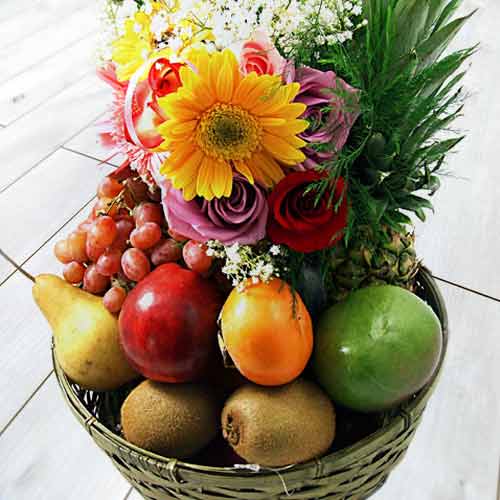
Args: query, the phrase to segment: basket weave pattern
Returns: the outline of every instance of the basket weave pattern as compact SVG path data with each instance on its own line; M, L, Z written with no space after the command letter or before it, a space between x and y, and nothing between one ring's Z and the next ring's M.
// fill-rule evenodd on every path
M430 273L424 269L419 274L418 285L419 295L430 304L440 319L443 327L443 352L439 367L432 381L415 397L401 406L388 420L385 426L354 445L308 463L277 469L265 469L257 471L199 466L165 458L142 450L132 445L110 430L116 427L116 417L120 407L108 396L83 390L68 381L54 357L56 375L64 396L74 414L90 434L98 446L107 454L124 477L148 500L213 500L217 499L260 500L361 500L369 497L382 486L393 468L402 460L415 433L426 405L435 387L441 370L448 337L447 315L442 297Z

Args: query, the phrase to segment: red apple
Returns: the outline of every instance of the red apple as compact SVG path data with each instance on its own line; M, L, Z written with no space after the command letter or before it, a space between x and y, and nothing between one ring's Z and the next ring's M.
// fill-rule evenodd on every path
M222 306L223 300L215 284L192 271L185 269L174 263L169 263L160 266L139 283L128 295L124 303L119 317L120 339L124 351L131 365L139 372L146 377L159 382L181 383L193 381L202 377L217 346L217 318Z

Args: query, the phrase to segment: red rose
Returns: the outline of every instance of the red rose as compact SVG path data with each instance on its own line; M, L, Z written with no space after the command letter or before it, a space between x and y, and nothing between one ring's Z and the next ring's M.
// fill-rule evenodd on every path
M178 63L172 63L166 58L158 58L153 64L149 72L148 79L151 89L157 97L163 97L169 94L177 91L182 84L179 73L180 69L184 64Z
M347 223L348 209L347 197L344 192L346 182L340 177L334 185L335 192L331 203L329 203L331 192L326 191L320 201L315 204L317 193L311 192L304 194L305 190L310 184L323 178L323 174L316 171L292 172L276 185L269 197L270 214L268 225L268 235L272 242L279 244L284 244L294 250L305 253L312 252L333 246L342 238L344 229ZM336 211L335 209L340 199L343 200Z

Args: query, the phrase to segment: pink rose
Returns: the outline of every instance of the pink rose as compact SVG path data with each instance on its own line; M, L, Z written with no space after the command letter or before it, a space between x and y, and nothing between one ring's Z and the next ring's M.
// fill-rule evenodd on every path
M241 69L244 75L254 72L258 75L262 75L266 74L273 75L281 75L286 64L286 60L281 56L266 33L261 31L257 31L252 39L244 42L241 53Z

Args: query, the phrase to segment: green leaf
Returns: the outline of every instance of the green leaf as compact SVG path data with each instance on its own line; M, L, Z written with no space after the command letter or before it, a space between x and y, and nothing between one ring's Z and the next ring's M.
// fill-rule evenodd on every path
M435 135L441 130L445 129L462 113L463 105L450 112L447 111L458 102L461 96L461 88L458 91L438 107L428 114L426 119L419 124L414 130L408 133L408 139L402 144L402 155L411 155L415 149L429 141Z
M471 14L455 20L435 32L424 42L417 47L416 52L420 62L420 67L424 68L428 66L438 59L443 52L463 26L476 11L473 11Z
M424 208L428 209L433 210L433 204L428 200L419 196L413 195L409 195L405 198L397 201L401 208L407 210L414 211L419 210Z
M436 22L434 28L434 32L440 29L453 15L461 4L461 0L451 0L443 9L440 16Z
M381 200L373 198L369 198L367 201L367 207L370 212L370 215L373 221L377 222L381 220L383 215L387 208L388 204L388 200Z
M461 137L444 140L436 143L431 146L418 150L416 154L420 158L427 163L431 163L435 161L438 161L445 155L459 144L466 136L461 136Z
M425 188L429 190L430 192L430 196L432 196L439 190L441 186L441 182L438 176L431 176Z
M423 222L427 221L426 220L426 215L423 209L418 209L414 210L415 215Z
M443 11L443 0L427 0L429 5L428 8L428 14L425 26L426 33L429 33L431 29L435 26L436 22Z
M404 232L404 225L412 224L412 220L406 215L396 210L385 213L384 217L383 222L394 230L398 232Z
M398 2L394 12L394 17L396 24L396 30L397 36L394 57L403 56L412 52L421 40L428 14L428 7L427 3L422 6L422 0L408 0Z
M474 52L475 48L465 50L456 52L455 52L444 58L427 69L429 75L421 92L421 96L428 96L435 95L460 67ZM466 72L462 72L451 80L443 93L446 94L462 79Z

